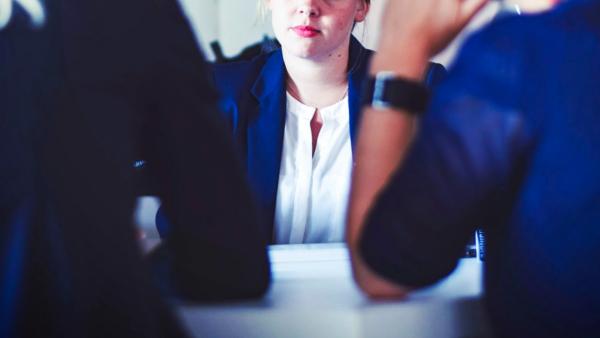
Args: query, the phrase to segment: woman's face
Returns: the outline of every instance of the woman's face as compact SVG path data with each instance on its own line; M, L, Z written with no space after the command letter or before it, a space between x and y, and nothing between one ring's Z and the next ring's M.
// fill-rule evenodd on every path
M272 15L272 25L277 38L287 52L299 57L314 59L331 56L346 45L352 30L354 23L363 21L367 14L369 7L364 0L266 0Z

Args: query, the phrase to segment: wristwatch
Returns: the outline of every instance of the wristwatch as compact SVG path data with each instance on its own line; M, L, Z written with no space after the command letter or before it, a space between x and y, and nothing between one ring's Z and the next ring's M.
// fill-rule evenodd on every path
M391 109L402 110L408 113L417 115L425 112L429 99L429 89L423 84L416 81L400 77L396 73L384 71L378 73L373 77L369 78L363 94L363 105L368 105L376 109Z

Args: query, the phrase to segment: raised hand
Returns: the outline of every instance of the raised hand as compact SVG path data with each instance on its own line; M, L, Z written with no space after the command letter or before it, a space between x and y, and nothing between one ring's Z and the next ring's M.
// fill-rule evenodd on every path
M394 54L406 52L407 48L413 49L427 58L431 57L444 49L467 24L478 11L486 4L488 0L389 0L384 15L379 51Z

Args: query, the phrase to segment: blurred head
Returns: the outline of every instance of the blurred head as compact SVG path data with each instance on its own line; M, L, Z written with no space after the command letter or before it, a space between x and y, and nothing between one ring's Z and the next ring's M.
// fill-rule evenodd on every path
M316 59L327 56L347 46L355 23L364 21L369 10L370 0L262 0L265 6L271 14L273 29L276 37L286 52L299 57Z

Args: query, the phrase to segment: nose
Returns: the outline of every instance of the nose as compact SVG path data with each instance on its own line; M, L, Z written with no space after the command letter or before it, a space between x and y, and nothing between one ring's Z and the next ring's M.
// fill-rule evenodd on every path
M307 0L305 1L300 1L302 2L298 5L297 12L298 14L305 15L309 17L315 17L320 15L320 11L316 1L314 0Z

